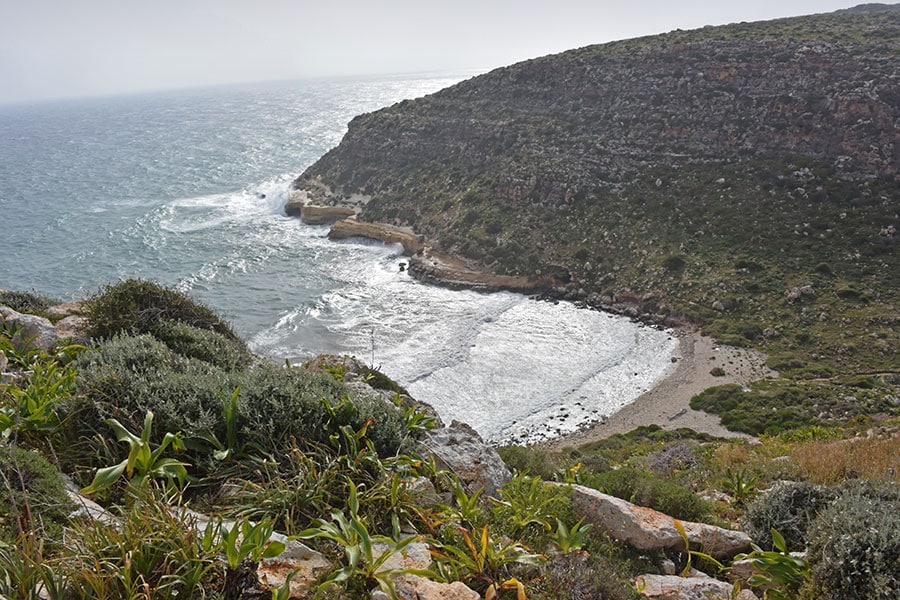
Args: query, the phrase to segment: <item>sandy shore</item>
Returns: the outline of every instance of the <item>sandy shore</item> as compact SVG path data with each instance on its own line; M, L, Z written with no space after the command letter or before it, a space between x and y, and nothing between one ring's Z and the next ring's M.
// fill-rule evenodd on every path
M676 369L653 388L602 422L588 429L541 445L550 449L561 449L590 443L613 435L630 431L639 426L656 425L668 430L687 428L721 437L735 437L752 438L747 435L729 431L720 424L718 416L691 409L689 403L693 396L710 387L732 383L743 385L764 378L778 375L765 366L765 356L757 351L720 345L696 332L680 332L679 336L680 348ZM714 377L710 372L715 366L725 370L725 376Z

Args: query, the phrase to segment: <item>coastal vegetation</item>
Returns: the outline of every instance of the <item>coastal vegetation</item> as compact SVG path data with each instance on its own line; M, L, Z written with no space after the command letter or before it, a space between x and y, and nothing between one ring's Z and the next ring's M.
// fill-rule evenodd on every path
M755 437L732 440L653 424L574 448L488 447L464 426L443 427L437 416L384 374L350 357L320 356L303 365L276 364L254 355L220 315L176 291L141 279L106 286L82 303L62 306L35 293L0 291L0 598L404 598L633 599L646 595L652 577L703 570L726 598L751 589L762 598L897 598L900 555L900 384L898 379L897 86L900 10L887 9L738 24L593 46L500 69L433 95L355 118L344 141L298 179L297 185L325 204L371 196L358 218L412 228L431 249L459 259L471 269L530 278L550 300L563 298L656 323L698 327L721 343L762 350L778 376L748 386L720 385L695 396L691 407L720 415L724 426ZM670 542L644 548L587 509L577 497L597 497L669 527ZM692 535L707 526L747 542L742 550L719 552ZM451 430L464 437L462 465L437 453L435 432ZM499 475L479 479L470 473L497 455ZM74 318L78 326L59 338L62 323Z
M843 424L803 424L760 436L759 444L652 426L559 453L518 446L499 449L514 476L491 497L469 488L416 441L436 424L380 372L358 368L352 360L321 357L304 367L278 366L252 355L213 312L176 292L150 282L130 280L103 289L75 309L88 316L85 333L112 321L108 314L131 314L79 345L67 339L41 350L4 324L0 344L8 361L0 389L0 485L0 595L19 598L196 598L329 597L368 598L375 588L394 598L405 577L424 577L435 582L460 582L483 598L639 597L638 576L693 564L725 579L727 570L710 569L701 550L638 551L577 513L568 486L591 488L661 511L680 520L739 527L750 533L759 548L746 558L757 563L774 599L778 590L811 598L892 597L900 536L896 417L873 433L871 418L860 414ZM321 553L323 564L297 589L289 578L269 587L257 577L257 567L278 557L293 540L303 540ZM807 561L793 562L799 577L781 582L766 564L784 565L782 550L809 550ZM404 563L415 544L425 545L432 556L427 567ZM155 298L153 310L167 319L147 320L140 307L147 296ZM96 324L90 316L97 306L106 306L105 318ZM99 503L88 510L77 489ZM872 531L865 539L847 532Z

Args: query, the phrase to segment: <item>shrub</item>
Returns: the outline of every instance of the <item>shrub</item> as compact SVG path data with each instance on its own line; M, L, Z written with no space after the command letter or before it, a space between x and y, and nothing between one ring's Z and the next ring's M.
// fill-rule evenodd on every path
M184 295L156 283L140 280L130 279L117 284L107 286L86 301L86 307L89 324L89 333L96 338L108 338L123 332L153 333L162 321L176 321L202 329L214 331L230 339L239 340L228 325L210 309L189 299Z
M358 431L370 418L375 420L368 430L368 437L382 456L394 455L406 439L402 414L389 402L379 397L354 395L351 402L343 402L352 391L329 375L300 369L289 369L270 363L262 363L251 369L225 370L206 362L181 356L153 336L145 334L136 336L118 335L80 357L75 366L79 370L80 389L86 398L77 417L69 421L83 432L108 437L108 430L103 424L104 419L115 418L131 431L138 430L147 411L153 411L156 416L152 440L158 443L165 431L181 431L188 437L212 433L219 441L227 438L224 402L239 387L235 427L237 447L251 444L267 453L279 455L290 450L296 442L302 444L329 443L329 437L345 424ZM187 461L196 465L212 466L206 458L194 456ZM88 449L82 459L89 465L95 460Z
M624 499L639 505L655 509L677 519L689 521L702 521L710 516L710 506L690 490L678 484L660 478L649 473L629 468L623 468L585 477L584 484L601 492Z
M684 257L677 255L670 255L663 261L662 265L665 270L675 273L680 272L685 268L686 264Z
M70 506L61 476L55 467L40 455L35 452L12 446L0 446L0 537L0 541L14 541L20 534L37 531L44 539L59 541L62 526L67 522Z
M855 481L813 523L809 533L809 557L814 587L819 598L850 600L886 600L900 597L900 581L897 577L897 569L900 564L900 489L895 485L879 485Z
M835 498L835 493L826 487L814 485L807 482L784 482L758 498L749 505L744 516L743 525L744 530L762 549L769 550L773 549L772 529L779 531L785 539L789 551L799 551L805 549L807 542L807 532L810 525L818 515Z
M52 299L34 292L8 291L0 290L0 305L4 305L18 312L32 314L38 314L44 311L48 308L59 303Z
M583 552L557 555L540 568L540 575L528 589L528 597L534 600L584 599L593 598L608 600L625 600L634 597L627 583L627 577L622 567L605 557Z
M696 467L698 463L695 451L698 444L683 440L668 444L660 450L652 453L646 457L644 463L651 472L663 474L670 473Z
M153 335L164 343L174 352L187 358L192 358L203 361L225 370L233 370L248 365L251 361L251 355L244 344L234 339L209 330L196 327L177 321L162 321L153 328Z
M505 446L497 449L499 455L509 469L514 472L525 473L549 481L553 479L560 468L552 460L547 452L539 451L529 447L517 446Z
M357 431L370 419L374 419L366 435L381 456L394 455L400 448L405 437L402 415L394 406L380 397L356 395L348 398L349 388L327 375L307 372L301 369L285 369L275 365L265 364L241 375L237 380L241 388L239 404L239 428L245 440L280 452L290 449L293 440L327 443L330 435L336 433L341 426L346 425ZM329 406L338 408L329 411Z
M199 361L192 361L177 354L151 335L130 336L118 335L97 348L84 353L73 365L78 370L79 390L86 398L77 417L68 421L84 433L108 436L108 430L102 423L107 418L116 418L129 430L139 430L147 410L153 411L157 416L154 426L154 440L158 441L164 431L183 431L188 434L216 428L221 419L221 395L231 393L229 378L226 373Z

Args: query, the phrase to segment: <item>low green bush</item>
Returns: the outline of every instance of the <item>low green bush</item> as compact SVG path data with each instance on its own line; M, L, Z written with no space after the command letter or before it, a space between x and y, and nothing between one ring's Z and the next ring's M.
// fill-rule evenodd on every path
M68 515L72 507L66 494L62 478L57 469L38 453L18 447L2 445L0 449L0 541L12 542L23 533L37 533L41 538L60 543L62 526L68 521Z
M636 597L627 583L628 578L623 567L607 557L584 553L571 553L555 556L540 568L540 575L528 589L528 597L532 600L585 599L626 600Z
M164 343L174 352L187 358L193 358L208 363L225 370L234 370L248 365L252 359L251 354L243 343L210 330L200 328L176 321L162 321L153 327L152 333L158 339Z
M702 521L709 518L712 508L691 490L676 483L666 480L647 472L629 468L622 468L583 477L582 483L601 492L624 499L639 505L655 509L677 519L689 521Z
M519 446L505 446L497 449L499 455L506 465L511 471L535 476L548 481L553 480L559 469L559 465L551 458L549 454L529 447Z
M0 305L7 306L18 312L32 314L40 314L48 308L59 303L50 298L34 292L10 291L0 290Z
M808 539L807 531L814 520L834 499L836 494L832 489L807 482L782 482L765 494L758 497L747 507L742 523L744 531L764 550L773 550L772 529L777 530L784 538L790 551L801 551L805 549Z
M831 600L888 600L900 597L900 580L897 575L900 564L900 489L894 484L876 484L869 482L857 481L846 484L844 492L815 520L810 529L808 555L816 597Z
M213 331L239 342L238 338L227 324L211 310L176 291L149 281L130 279L114 285L106 286L85 302L89 325L89 334L97 338L108 338L123 332L153 333L162 321L176 321L199 328Z
M237 410L232 420L235 447L253 446L263 453L279 456L289 451L296 444L325 444L345 425L356 431L372 420L366 434L381 456L393 455L407 443L402 413L381 397L358 395L328 374L288 368L264 362L245 370L227 370L213 364L178 354L151 334L138 335L118 335L82 355L75 364L82 398L72 410L79 413L67 421L79 432L69 432L72 436L105 438L111 435L104 419L115 418L131 431L139 430L147 411L154 411L153 440L158 442L166 432L181 432L188 438L201 438L211 435L223 442L228 436L225 409L226 400L238 389ZM215 468L211 451L188 458L201 475ZM82 448L81 464L97 467L96 449ZM121 460L121 455L105 458Z

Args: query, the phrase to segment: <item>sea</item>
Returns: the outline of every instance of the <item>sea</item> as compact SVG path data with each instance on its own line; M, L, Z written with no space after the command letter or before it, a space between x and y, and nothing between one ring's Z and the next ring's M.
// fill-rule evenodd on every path
M533 443L571 433L605 418L644 393L670 372L678 344L673 333L563 302L538 301L518 294L454 291L419 283L397 267L403 259L401 247L357 239L338 242L327 240L328 226L307 226L283 213L293 179L341 140L353 116L436 91L473 75L470 71L264 83L0 106L0 289L36 291L66 301L88 297L104 285L128 278L144 278L171 286L210 306L230 321L256 354L297 364L319 353L347 353L393 377L415 397L433 405L445 421L466 421L492 443Z

